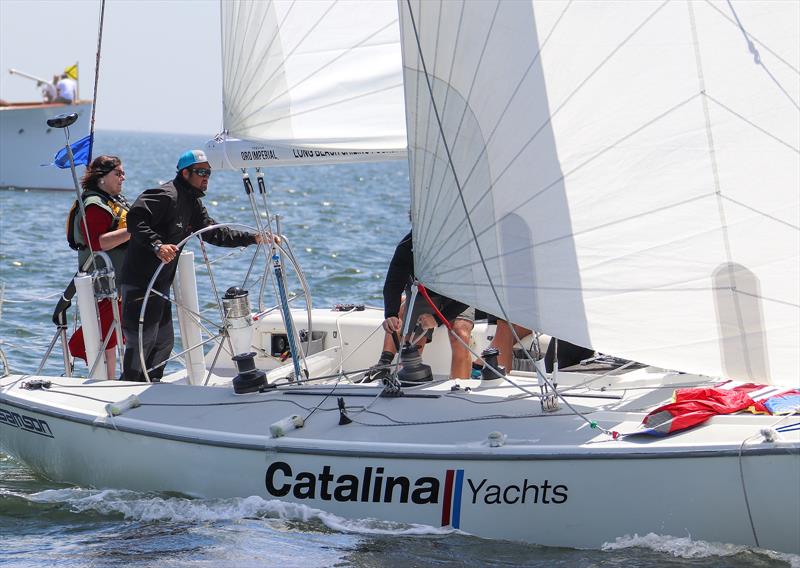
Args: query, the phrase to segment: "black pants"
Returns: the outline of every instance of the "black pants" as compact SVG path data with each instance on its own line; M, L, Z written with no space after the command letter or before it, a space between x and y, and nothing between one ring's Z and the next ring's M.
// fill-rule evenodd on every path
M142 349L140 353L139 330L139 320L146 289L125 285L121 289L123 299L122 320L122 328L126 344L124 359L123 380L144 382L146 380L142 367L143 358L150 380L159 381L163 375L165 365L156 366L167 360L172 350L174 342L171 302L154 293L150 294L143 320L142 341ZM169 297L169 290L160 292Z
M586 359L590 358L594 356L594 351L583 347L572 344L564 340L558 340L558 365L560 369L575 365ZM545 357L545 368L548 373L552 372L555 355L555 351L556 339L551 337Z

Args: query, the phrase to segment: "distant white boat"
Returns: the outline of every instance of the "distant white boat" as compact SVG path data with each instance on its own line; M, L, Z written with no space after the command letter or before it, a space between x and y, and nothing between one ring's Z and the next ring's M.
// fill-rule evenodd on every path
M77 140L88 134L91 111L91 103L86 100L73 105L34 102L4 103L0 108L0 188L9 188L47 190L67 190L74 191L74 184L69 171L50 166L42 166L52 162L55 154L66 145L63 132L49 127L46 123L47 119L66 112L74 112L78 114L78 119L70 128L72 141Z

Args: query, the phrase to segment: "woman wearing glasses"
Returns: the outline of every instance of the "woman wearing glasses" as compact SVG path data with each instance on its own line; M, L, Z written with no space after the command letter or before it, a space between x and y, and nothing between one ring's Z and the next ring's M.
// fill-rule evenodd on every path
M164 363L169 356L174 342L171 304L169 292L177 267L180 250L176 245L193 232L217 223L208 214L201 200L206 192L212 171L203 150L191 150L182 154L177 164L175 178L157 188L145 190L135 201L128 214L128 228L131 238L122 279L123 306L122 325L126 344L123 379L133 381L146 381L141 362L143 358L150 380L160 380L164 371ZM222 227L204 233L203 240L217 246L228 247L248 246L261 240L253 234ZM139 316L149 282L161 262L165 264L152 286L157 293L150 295L144 317L140 355Z
M79 271L92 272L92 252L104 251L111 259L117 282L121 279L124 261L130 236L126 228L126 215L129 207L122 194L125 173L120 158L104 154L91 162L81 181L83 191L81 198L86 217L85 223L77 201L73 204L68 223L68 240L71 248L78 251ZM111 300L105 299L98 302L102 339L106 337L113 324L113 310ZM70 351L75 358L87 359L82 330L78 329L69 342ZM115 350L117 343L116 334L112 334L105 351L108 378L113 379L115 375ZM95 257L96 268L101 269L105 267L100 257Z

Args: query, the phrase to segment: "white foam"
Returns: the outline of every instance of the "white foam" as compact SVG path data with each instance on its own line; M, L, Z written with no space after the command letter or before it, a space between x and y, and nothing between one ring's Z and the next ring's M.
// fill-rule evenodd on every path
M121 514L127 519L143 521L211 522L220 521L233 521L248 518L262 518L308 522L317 521L333 531L352 534L375 535L440 535L452 533L453 529L414 524L389 522L372 519L350 520L321 510L298 504L265 499L255 496L244 498L216 499L192 499L177 497L165 497L122 490L92 490L69 488L47 490L27 496L32 502L63 503L76 513L91 511L106 515Z
M758 553L780 561L787 562L793 568L800 568L800 556L782 553L739 545L693 540L689 537L680 537L660 535L649 533L642 536L637 534L619 537L612 543L604 543L602 550L611 551L635 547L647 548L659 552L666 553L678 558L695 559L715 556L724 557L740 554Z

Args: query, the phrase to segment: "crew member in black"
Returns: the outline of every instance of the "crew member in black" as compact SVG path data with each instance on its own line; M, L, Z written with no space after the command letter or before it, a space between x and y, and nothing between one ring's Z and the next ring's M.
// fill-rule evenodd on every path
M126 344L124 359L123 380L144 381L145 377L141 366L138 333L140 312L149 282L161 262L168 264L161 271L152 287L167 298L177 267L177 258L180 254L178 243L193 232L216 223L208 214L201 201L207 189L211 168L202 150L187 151L180 157L175 178L157 188L146 190L135 201L127 215L127 227L131 237L124 266L121 289L123 298L122 329ZM143 352L149 375L152 380L160 380L165 366L154 367L168 358L174 343L171 302L154 293L148 299L143 326ZM227 247L247 246L261 241L260 236L223 227L203 233L204 240L218 246Z
M406 297L410 300L410 285L414 279L414 265L412 239L412 232L409 232L398 244L388 270L383 289L385 319L383 325L386 335L382 352L376 370L386 369L396 353L395 341L392 336L398 337L402 329L402 318L408 306L402 300L402 292L406 290ZM437 308L453 327L454 332L468 345L474 323L474 310L465 304L446 297L429 290L429 295ZM434 317L432 308L422 296L418 294L411 316L411 321L422 329L430 330L418 343L421 349L431 338L432 330L441 323ZM449 335L452 352L450 378L469 378L471 369L471 357L469 351L457 339Z

